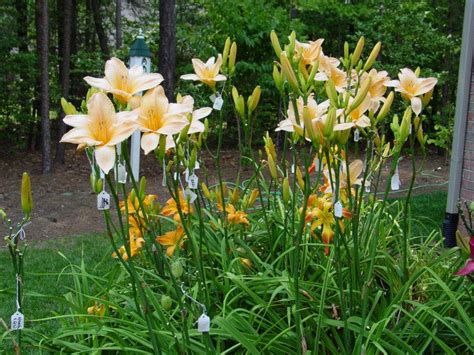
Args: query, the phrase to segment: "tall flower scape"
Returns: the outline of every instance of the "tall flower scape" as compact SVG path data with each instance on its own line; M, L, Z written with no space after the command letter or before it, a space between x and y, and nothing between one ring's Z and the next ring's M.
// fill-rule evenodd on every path
M416 151L424 152L423 115L438 80L423 77L420 69L401 68L398 80L392 80L376 61L382 48L380 42L367 52L363 37L352 50L347 42L341 58L330 57L324 50L324 39L305 42L297 40L293 31L283 47L275 31L269 36L276 54L272 76L283 103L274 113L279 122L263 137L264 153L253 146L253 123L257 118L262 89L257 85L248 99L232 84L239 67L236 63L237 44L227 39L222 53L205 61L192 59L194 72L180 76L189 85L200 86L212 96L207 105L182 92L169 101L163 90L161 74L143 73L139 66L129 69L116 57L106 62L104 78L84 78L91 87L80 113L64 100L65 122L72 128L61 141L76 144L87 153L92 166L91 183L99 198L109 198L110 209L101 205L120 276L112 285L90 295L78 324L93 326L98 332L82 340L89 348L162 353L320 353L405 352L422 348L431 336L414 319L423 315L422 300L428 300L433 286L427 271L416 275L421 250L439 242L432 238L422 242L412 236L409 201L417 169L407 183L406 203L391 202L387 196L398 180L398 162L403 151L413 160ZM141 133L141 148L145 154L153 153L169 195L158 196L147 194L146 177L136 182L130 172L127 138L138 129ZM240 161L251 172L250 177L237 170L235 181L224 181L222 174L222 146L227 124L235 119L238 125ZM67 349L69 345L43 340L53 348ZM215 137L216 149L211 151L206 140L209 135ZM468 339L473 328L455 328ZM283 142L277 149L272 138L278 134ZM129 172L130 182L123 178L122 168ZM445 349L443 340L435 345ZM389 176L381 171L388 166ZM215 176L206 172L215 168Z

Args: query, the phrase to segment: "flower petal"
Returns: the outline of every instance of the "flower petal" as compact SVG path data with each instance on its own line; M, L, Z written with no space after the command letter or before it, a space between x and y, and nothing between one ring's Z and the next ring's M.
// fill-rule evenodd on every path
M180 76L180 79L185 80L191 80L196 81L200 80L200 77L198 75L194 74L185 74Z
M470 274L474 272L474 261L473 259L469 259L463 267L454 274L460 276L465 276Z
M192 116L194 122L194 120L199 120L206 117L210 115L212 111L212 108L208 107L204 107L193 111L193 112Z
M92 87L104 90L108 92L109 90L110 92L111 87L107 79L103 78L98 78L87 76L83 78L87 83L88 84Z
M140 76L136 78L134 78L130 84L131 87L130 92L132 95L157 87L160 83L164 81L162 75L158 73L145 73Z
M150 133L145 133L142 135L141 142L141 147L144 151L145 154L147 154L151 151L157 148L159 144L159 134L158 134L154 132L148 132Z
M94 153L96 161L99 166L104 172L106 174L114 167L115 161L115 147L113 146L98 146L97 148L96 146Z
M411 100L411 105L412 109L416 116L419 116L422 110L422 102L420 98L418 97L412 97Z
M86 127L90 124L90 120L88 115L80 114L76 114L72 115L68 115L64 117L63 122L72 127Z

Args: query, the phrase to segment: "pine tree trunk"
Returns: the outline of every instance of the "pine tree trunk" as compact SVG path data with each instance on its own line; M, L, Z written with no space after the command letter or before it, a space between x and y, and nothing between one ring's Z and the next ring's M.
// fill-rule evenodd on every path
M116 0L116 4L115 23L115 27L116 45L116 49L120 49L122 46L122 26L121 22L122 12L122 0Z
M100 47L103 54L104 58L109 58L108 40L103 26L101 13L100 12L100 4L98 0L91 0L91 4L94 21L96 31L99 42Z
M26 0L17 0L15 3L17 14L17 33L19 45L19 52L24 53L28 51L27 44L27 28L28 30L27 4Z
M48 50L49 44L48 37L49 33L48 26L48 0L36 0L36 28L38 60L39 64L40 104L41 129L42 145L42 152L43 156L42 163L42 170L43 174L48 174L52 171L51 150L51 138L49 114L49 86L48 63Z
M175 72L176 58L176 11L175 0L160 0L159 7L160 40L158 54L158 60L159 72L163 75L164 79L163 85L167 96L170 101L174 101Z
M72 0L58 0L58 44L59 66L59 80L61 96L67 98L69 94L70 83L71 39L72 4ZM60 110L59 121L57 134L58 138L55 160L63 165L65 161L65 146L58 142L66 132L66 126L62 119L65 116L61 108Z

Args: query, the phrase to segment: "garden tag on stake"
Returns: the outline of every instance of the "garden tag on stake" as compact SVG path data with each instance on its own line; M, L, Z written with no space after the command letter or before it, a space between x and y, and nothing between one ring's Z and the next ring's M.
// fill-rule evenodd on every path
M340 218L342 217L342 213L343 207L341 201L339 201L335 203L334 208L334 213L335 217Z
M221 95L218 95L215 100L213 104L213 109L219 111L222 109L223 103L223 99Z
M16 278L16 311L11 317L11 329L14 330L19 330L24 329L24 315L20 312L19 291L21 280L20 276L17 273Z
M356 128L354 131L354 142L358 142L360 139L360 133L359 129Z
M110 209L110 196L105 190L105 176L104 172L100 169L100 176L102 180L103 189L97 196L97 209L100 210L106 210Z
M189 176L188 180L189 188L192 189L197 189L198 187L198 178L197 176L193 171L192 175Z
M118 162L116 169L116 176L117 182L121 184L125 184L127 180L127 174L125 166L120 162Z
M202 308L202 313L201 315L196 322L198 325L198 331L202 333L207 332L209 332L210 328L210 318L207 314L206 307L205 305L199 302L189 295L184 288L184 284L181 284L181 290L184 296L185 296L198 305Z

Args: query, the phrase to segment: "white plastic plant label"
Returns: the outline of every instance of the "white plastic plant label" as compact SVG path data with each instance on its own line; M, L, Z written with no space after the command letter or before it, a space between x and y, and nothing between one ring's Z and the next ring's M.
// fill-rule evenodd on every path
M197 322L198 324L198 331L202 333L207 332L209 332L210 328L210 319L207 315L203 313L199 318Z
M354 142L358 142L360 139L360 133L359 129L356 128L354 131Z
M98 169L100 170L100 179L105 179L105 174L103 170L102 169Z
M291 167L291 173L294 174L295 172L295 164L292 164Z
M369 179L368 178L365 182L365 192L367 192L367 193L371 191L371 180Z
M185 181L188 182L189 180L189 170L187 167L186 170L184 172L185 177Z
M215 94L211 94L213 95L209 96L210 101L213 103L214 103L216 99L216 95Z
M188 182L190 190L191 189L197 189L198 187L198 177L193 172L193 174L189 176Z
M125 166L121 163L118 163L116 173L117 171L117 177L116 175L117 182L121 184L125 184L127 180L127 174Z
M316 158L318 157L314 158L313 163L315 167L315 171L318 172L319 172L319 165L320 163L318 158Z
M196 170L200 169L200 165L198 161L195 162L194 170Z
M343 207L341 201L339 201L335 203L334 208L334 213L335 217L340 218L342 217Z
M24 316L21 312L17 311L11 316L11 329L14 330L20 330L24 329Z
M97 196L97 209L100 210L106 210L110 209L110 195L105 191L101 191Z
M220 95L218 96L217 96L213 104L213 109L219 111L222 109L223 103L224 102L222 97Z
M400 188L400 181L398 173L397 173L393 175L391 179L391 190L394 191L398 191Z
M178 180L179 176L179 173L178 172L174 172L173 176L174 178L174 180Z
M198 194L194 193L189 187L184 190L184 198L190 202L188 203L193 203L196 199Z

